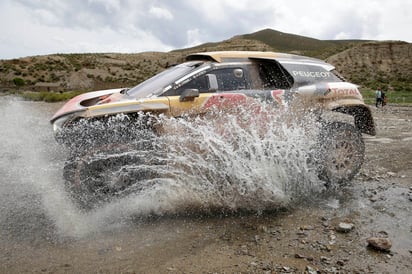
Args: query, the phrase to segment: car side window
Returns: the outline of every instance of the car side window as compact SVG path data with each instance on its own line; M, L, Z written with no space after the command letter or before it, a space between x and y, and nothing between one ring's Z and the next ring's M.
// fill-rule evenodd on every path
M184 90L189 89L196 89L200 91L198 92L204 93L209 91L209 84L207 78L205 74L199 76L184 84L176 90L176 95L180 95Z
M246 89L250 88L245 78L244 72L242 68L238 68L234 67L233 68L229 68L217 69L209 73L216 75L217 80L218 84L218 89L221 91L228 91L235 90Z
M244 72L243 68L233 67L231 68L221 68L209 71L207 74L212 74L216 76L219 91L227 91L245 89L250 88L245 78ZM174 90L169 91L165 96L180 95L184 90L189 89L197 89L201 93L205 93L210 92L209 82L205 73L191 80Z
M205 74L204 74L195 78L188 80L180 86L176 88L170 90L161 95L164 96L177 96L181 95L184 90L191 89L197 89L201 93L209 92L209 85L208 80Z
M293 83L293 79L288 72L281 67L277 62L259 62L258 65L258 73L261 80L262 88L267 89L290 89Z

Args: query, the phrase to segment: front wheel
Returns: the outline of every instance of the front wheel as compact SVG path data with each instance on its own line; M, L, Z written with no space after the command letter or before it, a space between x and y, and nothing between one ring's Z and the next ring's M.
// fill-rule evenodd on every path
M154 159L155 153L146 151L135 150L135 147L125 144L108 144L90 150L81 156L77 156L67 162L64 171L64 176L66 184L66 189L76 204L81 208L86 210L91 209L115 199L124 197L132 193L136 193L148 188L152 187L153 179L160 177L159 170L162 170L163 164L158 157Z
M325 181L328 186L335 184L342 185L351 181L353 178L359 171L363 163L365 154L365 145L361 133L351 124L340 122L328 122L323 126L319 135L318 144L318 170L319 178Z

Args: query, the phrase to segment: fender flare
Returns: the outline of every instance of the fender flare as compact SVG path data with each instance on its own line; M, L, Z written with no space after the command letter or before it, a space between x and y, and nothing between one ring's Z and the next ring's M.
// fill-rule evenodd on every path
M354 123L357 129L362 133L368 134L374 136L376 135L376 129L375 125L371 111L369 107L365 105L352 105L348 106L344 106L338 107L332 110L334 111L346 114L348 114L354 117Z

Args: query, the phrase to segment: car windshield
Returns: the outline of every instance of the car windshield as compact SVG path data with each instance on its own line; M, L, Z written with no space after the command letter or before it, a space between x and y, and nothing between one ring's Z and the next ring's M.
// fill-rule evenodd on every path
M187 74L191 71L198 66L204 62L187 62L170 68L156 75L132 88L127 91L127 95L137 98L142 98L149 97L155 95L160 95L168 85L170 85L175 81L181 77Z

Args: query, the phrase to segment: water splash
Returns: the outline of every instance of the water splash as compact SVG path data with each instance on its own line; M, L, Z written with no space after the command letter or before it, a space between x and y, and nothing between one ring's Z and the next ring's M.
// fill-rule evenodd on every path
M36 196L39 201L35 208L29 209L33 200L26 200L27 206L24 210L42 210L61 236L79 237L121 226L132 216L143 216L173 214L202 214L210 212L234 212L240 210L259 212L289 205L322 190L324 185L317 179L316 171L311 164L311 148L316 142L317 127L316 120L309 115L305 119L286 116L278 112L265 112L257 114L241 108L234 113L213 112L212 116L172 118L151 116L153 124L162 125L163 134L156 136L140 132L126 123L130 130L127 138L121 134L117 134L117 141L129 142L132 138L137 144L146 143L133 153L139 153L161 164L145 166L163 175L158 178L150 179L149 187L143 188L89 211L79 210L69 197L62 178L63 158L67 156L67 151L54 145L46 115L34 107L27 107L24 102L15 101L7 104L3 113L6 119L13 120L21 126L3 136L9 142L14 142L11 146L18 146L17 150L9 152L20 159L9 171L13 180L21 180L22 184L21 189ZM125 116L120 115L111 119L110 125L117 125L128 120ZM108 125L96 121L84 124L88 127L104 128ZM147 183L147 179L137 177L133 179L137 185ZM132 162L126 165L136 169L142 168L142 163ZM141 123L148 123L148 119L140 119ZM149 149L145 146L149 140L150 144ZM118 125L112 128L119 131ZM84 127L79 127L84 133ZM20 136L17 142L15 136Z
M188 197L188 204L197 203L200 208L221 208L229 211L243 209L257 211L278 207L289 203L303 194L314 190L318 182L315 171L308 161L311 156L311 147L315 142L315 136L308 127L309 121L305 120L305 128L300 121L288 118L289 124L284 123L286 118L277 113L265 113L265 118L240 108L236 114L218 113L214 119L202 118L197 118L193 120L179 119L167 119L167 134L161 137L161 142L167 144L168 166L173 168L177 173L173 184L169 184L168 192L178 197ZM259 124L264 118L264 124ZM315 124L314 119L310 123Z

